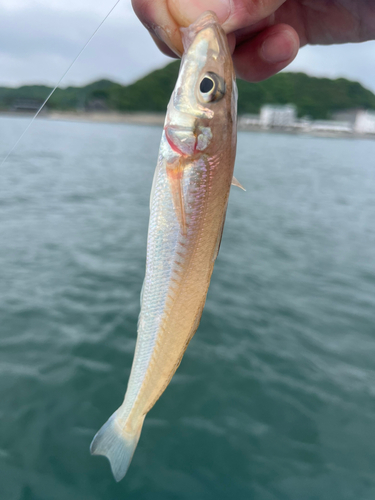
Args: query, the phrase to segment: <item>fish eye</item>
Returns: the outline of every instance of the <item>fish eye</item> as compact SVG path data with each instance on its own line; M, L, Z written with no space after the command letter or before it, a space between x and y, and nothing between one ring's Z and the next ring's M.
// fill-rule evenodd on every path
M200 85L200 91L202 94L209 93L214 87L214 81L209 77L204 77L201 82Z
M218 75L212 72L207 72L203 77L200 82L199 87L199 95L200 99L205 103L221 100L225 93L225 83L223 79Z

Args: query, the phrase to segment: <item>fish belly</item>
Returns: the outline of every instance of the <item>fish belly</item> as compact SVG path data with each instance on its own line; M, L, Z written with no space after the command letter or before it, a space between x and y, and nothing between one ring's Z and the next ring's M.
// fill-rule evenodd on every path
M223 225L232 174L224 169L217 171L221 159L211 160L202 158L184 167L184 198L187 226L185 235L181 230L180 223L175 210L165 163L161 157L155 175L152 197L147 252L146 274L143 289L136 350L126 396L120 411L125 427L130 431L138 426L138 422L152 407L165 389L179 365L188 344L199 324L207 293Z

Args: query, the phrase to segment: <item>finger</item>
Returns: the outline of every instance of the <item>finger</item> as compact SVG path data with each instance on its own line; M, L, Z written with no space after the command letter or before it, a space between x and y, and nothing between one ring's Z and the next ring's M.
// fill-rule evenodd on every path
M231 0L167 0L169 9L173 17L180 26L188 26L192 23L203 13L209 10L214 11L216 14L220 23L223 24L229 17L231 13Z
M154 39L155 36L161 43L159 48L167 46L176 56L181 56L183 49L181 40L181 36L178 25L168 9L167 0L132 0L132 5L135 12L142 23L152 35Z
M188 26L193 22L204 12L208 10L214 11L227 34L260 22L265 18L271 16L274 12L285 0L132 0L134 10L141 21L149 31L178 55L182 55L183 49L179 27Z
M178 24L182 26L187 26L196 20L204 11L211 10L215 12L226 33L230 33L239 29L252 25L261 21L274 13L286 0L167 0L170 13Z
M151 32L150 33L150 34L154 42L160 51L167 56L174 58L178 58L178 55L173 51L163 42L158 38Z
M236 45L239 45L253 37L262 31L266 28L275 24L275 13L269 16L256 23L237 30L232 33L235 34L236 41Z
M275 74L287 66L294 59L298 52L299 48L299 38L297 32L291 27L285 24L279 24L265 29L260 33L251 39L238 46L233 55L233 60L238 77L248 81L255 82L263 80Z

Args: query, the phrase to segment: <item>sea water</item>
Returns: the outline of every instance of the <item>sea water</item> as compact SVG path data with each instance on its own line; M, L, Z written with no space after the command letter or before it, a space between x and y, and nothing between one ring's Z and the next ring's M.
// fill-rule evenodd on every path
M96 432L123 400L134 351L140 292L144 275L150 190L161 133L159 128L112 124L55 122L39 119L0 170L0 500L225 500L363 500L375 497L375 141L317 138L287 135L240 133L235 175L248 191L232 188L224 234L201 323L171 384L148 415L131 467L125 479L116 485L105 458L89 456L89 445ZM28 123L23 119L0 119L0 151L3 156Z

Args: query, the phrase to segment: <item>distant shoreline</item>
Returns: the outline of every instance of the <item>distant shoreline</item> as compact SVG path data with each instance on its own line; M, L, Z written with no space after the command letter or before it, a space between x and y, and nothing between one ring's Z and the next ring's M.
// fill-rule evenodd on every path
M122 124L130 124L148 126L157 126L161 127L164 125L165 113L140 112L128 113L113 112L63 111L44 111L38 117L38 119L45 119L57 121L65 121L95 123ZM359 134L335 131L310 131L296 130L295 128L281 127L265 128L255 125L243 125L239 119L238 128L239 131L288 134L293 135L306 135L318 137L333 138L348 138L375 139L375 134ZM0 111L0 117L25 118L32 118L33 113L13 112Z
M60 121L88 122L107 123L122 123L146 125L158 125L162 126L164 124L165 114L163 113L144 113L140 112L132 113L108 112L66 111L45 111L40 114L38 118ZM31 118L34 113L14 112L8 112L4 111L0 113L0 117L16 117Z

